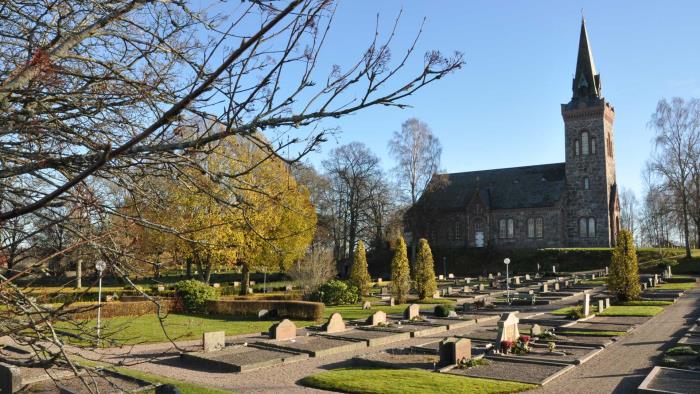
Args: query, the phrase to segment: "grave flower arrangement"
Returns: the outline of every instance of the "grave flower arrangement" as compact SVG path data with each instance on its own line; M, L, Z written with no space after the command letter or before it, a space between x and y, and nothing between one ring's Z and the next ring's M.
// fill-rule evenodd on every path
M515 342L510 340L505 340L500 342L500 349L502 353L506 354L510 352L513 347L515 346Z
M518 354L525 354L529 352L530 351L530 347L529 345L531 337L526 335L521 335L517 340L513 348L513 353Z

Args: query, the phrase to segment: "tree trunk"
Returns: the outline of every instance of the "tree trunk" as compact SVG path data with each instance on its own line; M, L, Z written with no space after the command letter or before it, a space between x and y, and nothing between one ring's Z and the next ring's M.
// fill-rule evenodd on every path
M681 195L683 220L684 230L685 244L686 258L689 259L693 256L691 254L690 241L690 237L688 211L688 204L686 192L682 191Z
M243 295L247 295L250 281L250 271L247 264L244 263L242 266L242 277L240 294Z
M76 286L74 286L78 289L82 289L82 259L78 259L76 263Z
M192 279L192 259L191 257L187 257L186 260L186 275L187 279Z

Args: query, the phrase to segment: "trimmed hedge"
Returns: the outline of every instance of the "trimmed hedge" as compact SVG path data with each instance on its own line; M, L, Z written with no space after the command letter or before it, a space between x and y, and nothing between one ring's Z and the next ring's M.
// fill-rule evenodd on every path
M103 303L101 307L101 318L107 318L129 316L137 317L148 314L155 314L158 310L158 305L151 301L138 301L136 302L111 302ZM71 319L80 320L96 319L97 315L97 303L84 304L80 303L79 304L67 306L66 311L75 311L69 315ZM157 301L161 308L161 313L167 313L173 311L182 311L182 304L177 299L164 299Z
M257 316L258 312L263 309L271 311L276 309L278 317L305 320L309 320L318 321L322 319L325 306L324 303L303 301L273 300L241 300L226 299L222 300L209 300L206 304L206 311L213 314L222 315L247 316Z

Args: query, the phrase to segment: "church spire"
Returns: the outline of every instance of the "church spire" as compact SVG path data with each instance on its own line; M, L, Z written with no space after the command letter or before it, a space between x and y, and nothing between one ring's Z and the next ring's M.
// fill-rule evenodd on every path
M593 97L597 98L601 98L601 91L600 76L596 72L595 66L589 42L585 23L585 19L582 18L579 44L577 64L573 82L573 95L572 99Z

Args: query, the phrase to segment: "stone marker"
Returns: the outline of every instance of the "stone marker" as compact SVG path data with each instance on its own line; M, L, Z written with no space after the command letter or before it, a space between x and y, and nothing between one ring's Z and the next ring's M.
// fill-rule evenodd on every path
M450 273L448 275L448 279L454 279L454 274Z
M554 264L552 267L552 273L556 273L556 267Z
M488 279L494 279L494 278L493 274L489 273L488 275Z
M381 278L377 278L377 283L379 284L383 283L383 279Z
M442 281L443 279L444 281L444 275L440 274L438 277L438 280Z
M584 317L585 317L589 316L590 312L590 294L586 293L584 296L584 302L583 311Z
M241 283L242 282L236 281L233 282L233 287L240 287Z
M21 371L19 367L7 364L0 363L0 393L5 394L5 393L10 394L21 391L19 390L23 388L22 380L22 376Z
M518 276L516 276L513 278L514 282L515 285L519 285L521 284L520 279L520 277Z
M255 281L251 280L250 282L249 280L249 285L252 286L253 286L257 283Z
M157 289L158 292L162 292L165 291L165 287L161 285L162 286L158 286Z
M502 313L499 321L498 322L498 326L497 347L499 347L502 341L516 341L519 336L518 324L519 320L512 311L507 313Z
M363 304L362 308L363 310L367 310L371 309L371 303L369 301L365 301Z
M213 283L212 286L214 288L220 288L220 283Z
M465 277L465 284L470 284L471 282L471 278L467 277L466 279Z
M605 307L604 300L600 299L598 301L598 314L602 313L605 309Z
M251 287L249 287L248 290L248 294L252 294L254 293L254 289Z
M441 298L440 290L436 290L433 294L433 298Z
M485 287L483 283L480 283L478 287L478 290L482 292L485 290Z
M442 366L458 364L462 359L471 359L471 340L466 338L448 338L440 341L439 345L440 365Z
M525 280L528 281L532 280L531 279L530 275L528 274L525 275Z
M531 328L531 332L530 335L532 336L536 336L542 334L543 331L540 325L536 324L532 324Z
M453 292L453 288L450 286L448 286L446 290L446 295L451 295Z
M642 290L647 290L647 283L645 282L641 284L642 286Z
M497 277L501 277L501 273L499 272L497 272Z
M648 287L654 287L654 284L653 279L654 278L650 277L648 279Z
M386 322L386 313L382 311L378 311L373 314L367 318L366 323L370 325L371 326L376 326L380 324L385 324Z
M221 350L225 348L225 331L218 331L214 332L203 332L203 348L204 352L213 352Z
M453 310L452 310L448 312L448 316L446 317L451 318L457 318L458 316L457 312Z
M542 293L546 293L550 290L548 290L548 285L547 283L543 283L540 289L540 292Z
M472 290L470 286L465 286L467 285L463 286L462 292L467 293L471 292Z
M390 297L388 304L392 307L395 306L395 299L394 297Z
M265 309L262 309L258 311L258 318L261 319L268 318L270 314L269 310Z
M528 289L528 295L533 295L535 294L534 290L530 289L529 291Z
M604 302L605 308L605 309L610 308L611 304L610 303L610 298L605 298Z
M672 278L672 270L670 265L667 265L667 272L668 278Z
M560 289L560 284L557 282L555 282L554 285L554 291L559 291Z
M659 279L658 274L654 274L654 285L655 287L659 285Z
M289 284L288 284L286 285L285 286L285 290L286 292L293 291L293 285Z
M564 287L567 288L571 287L570 281L566 280L565 282L564 280Z
M595 274L591 274L591 280L595 280L596 279L596 275Z
M404 311L404 319L411 320L420 316L420 305L416 304L410 304Z
M334 312L330 317L324 328L326 333L335 333L345 331L346 327L343 319L340 313Z
M272 325L269 332L271 338L277 340L290 340L296 338L296 327L294 323L288 319L284 319L279 323Z
M107 295L105 298L105 302L110 302L114 301L114 297L111 295Z

